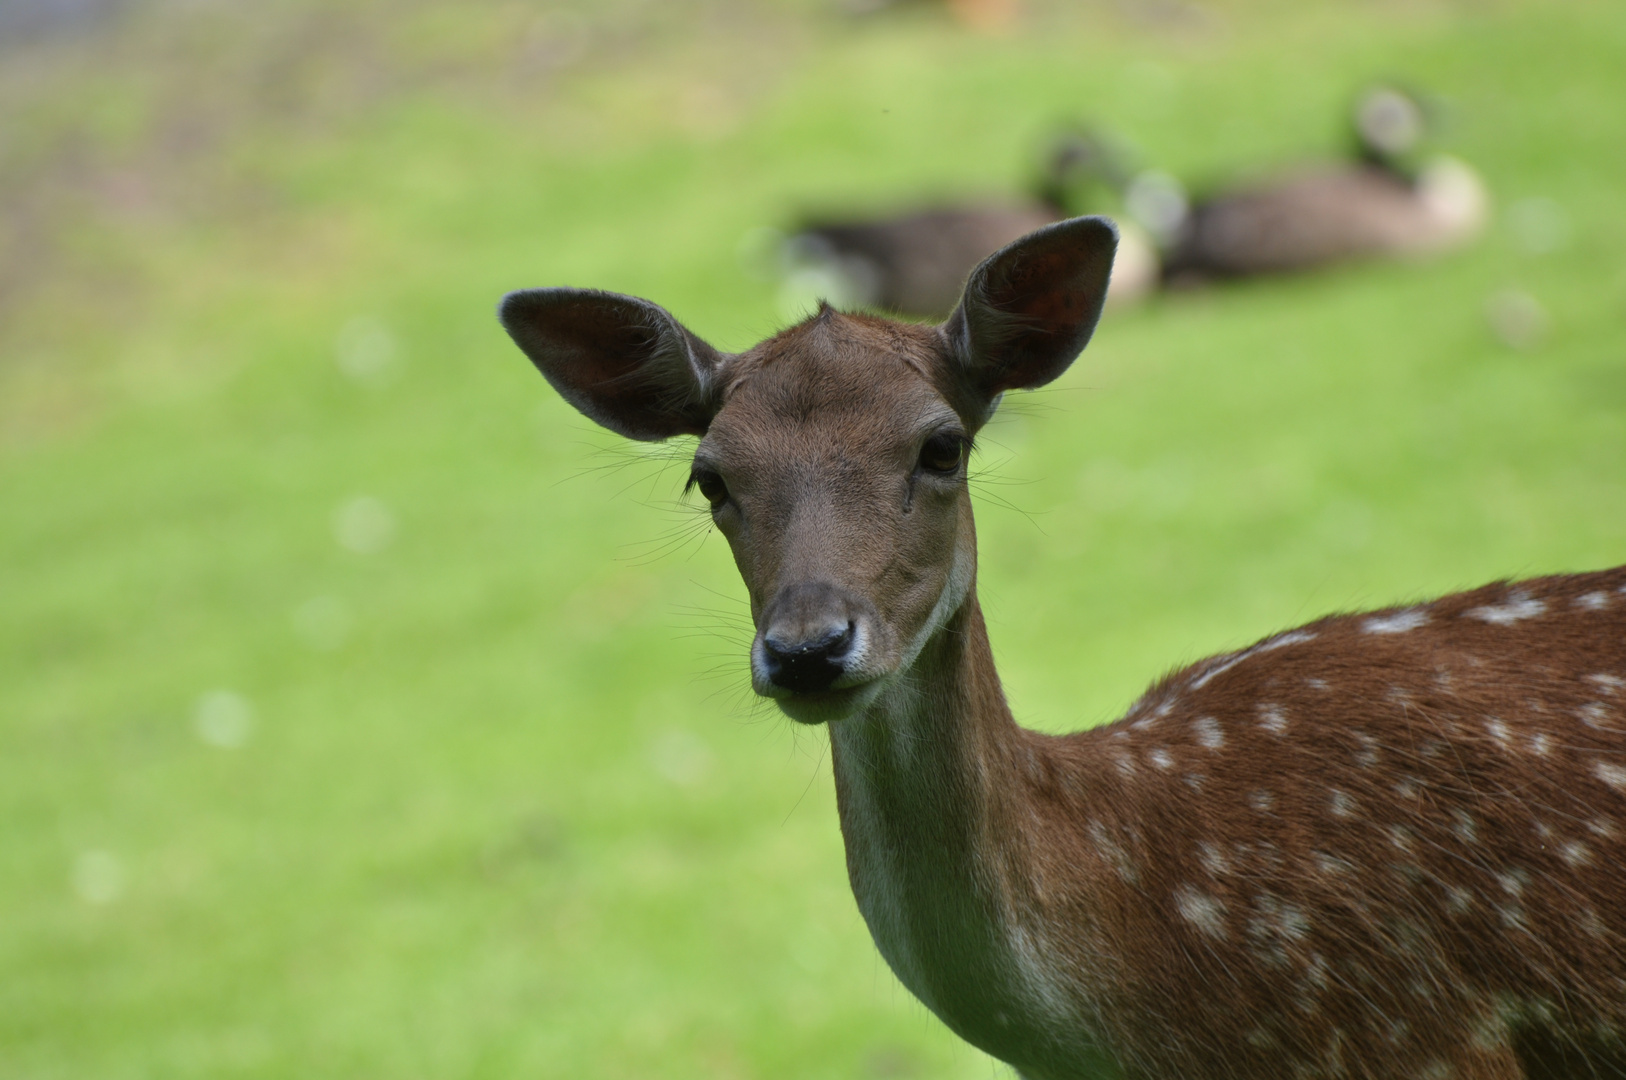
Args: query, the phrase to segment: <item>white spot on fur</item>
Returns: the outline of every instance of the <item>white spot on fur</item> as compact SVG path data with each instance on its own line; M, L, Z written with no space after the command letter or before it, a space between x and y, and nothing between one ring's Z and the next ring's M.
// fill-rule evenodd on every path
M1504 892L1513 897L1518 897L1522 895L1523 890L1529 879L1529 873L1521 868L1516 867L1496 875L1497 880Z
M1272 792L1264 789L1259 789L1252 792L1248 797L1249 804L1254 810L1263 813L1268 812L1274 807L1275 798Z
M1353 731L1352 736L1360 745L1354 756L1357 764L1363 768L1371 768L1378 764L1380 758L1377 740L1365 732L1359 731Z
M1192 680L1190 684L1192 689L1200 689L1214 678L1236 666L1252 655L1314 640L1317 635L1307 631L1297 630L1282 634L1237 653L1224 658L1214 666Z
M1544 601L1530 597L1523 590L1513 590L1508 596L1505 602L1499 605L1490 605L1473 608L1464 613L1466 617L1476 618L1491 624L1506 626L1520 621L1537 617L1545 613L1548 607Z
M1429 620L1426 612L1419 608L1411 608L1383 616L1373 616L1363 621L1362 628L1366 634L1395 634L1407 632L1427 624Z
M1312 853L1313 858L1317 871L1324 875L1339 874L1349 872L1354 869L1352 865L1346 861L1333 855L1323 852L1317 851Z
M1181 916L1208 936L1223 941L1227 936L1225 921L1225 906L1218 899L1187 886L1182 886L1173 893L1176 906Z
M1607 607L1610 601L1607 593L1600 591L1591 591L1576 598L1574 602L1575 606L1590 610L1601 610Z
M1199 861L1211 876L1222 876L1230 872L1231 866L1222 849L1211 843L1206 841L1199 844Z
M1488 733L1501 747L1506 748L1510 738L1510 733L1508 727L1502 720L1492 717L1486 721L1485 726Z
M1611 674L1600 673L1587 675L1585 679L1596 684L1607 694L1612 694L1626 685L1626 680Z
M1221 749L1225 744L1225 738L1219 723L1213 717L1205 716L1194 721L1192 726L1199 743L1208 749L1215 750Z
M1458 915L1465 913L1472 906L1473 896L1471 891L1465 888L1457 886L1447 886L1446 893L1445 909L1449 914Z
M1161 770L1168 770L1175 764L1174 759L1168 751L1158 747L1147 754L1148 759L1151 764Z
M1136 773L1136 767L1132 758L1127 755L1116 755L1114 759L1116 768L1119 773L1126 778L1132 778Z
M1610 717L1610 712L1602 703L1594 702L1583 706L1578 710L1578 714L1583 723L1590 727L1597 729L1608 730L1606 722Z
M1419 794L1421 782L1416 777L1407 775L1397 782L1394 789L1397 795L1405 799L1413 799Z
M1332 814L1337 817L1344 818L1349 818L1355 815L1357 807L1354 798L1345 792L1338 790L1332 790L1329 795L1329 807Z
M1529 748L1531 753L1539 757L1545 756L1549 753L1551 746L1551 739L1545 732L1537 732L1529 738Z
M1591 850L1584 842L1572 841L1564 844L1561 849L1561 854L1565 862L1573 868L1588 865L1591 861Z
M1392 845L1399 850L1410 853L1413 847L1413 841L1411 831L1404 826L1394 825L1389 827L1387 831Z
M1258 706L1259 717L1258 726L1271 734L1280 736L1287 730L1288 722L1284 712L1278 705L1266 703Z
M1603 762L1597 762L1594 767L1594 772L1598 779L1621 793L1626 795L1626 767L1618 766Z
M1589 822L1587 826L1588 830L1598 836L1608 839L1613 839L1617 834L1617 830L1613 821L1607 818L1600 817Z
M1582 929L1591 936L1600 940L1607 937L1607 928L1595 909L1590 906L1584 906L1579 913L1578 922Z
M1098 821L1091 821L1089 830L1092 842L1100 856L1112 866L1117 874L1127 883L1133 884L1138 881L1138 871L1128 853L1110 833L1106 826Z
M1453 811L1453 832L1463 843L1472 844L1477 842L1477 825L1473 817L1463 810L1458 809Z

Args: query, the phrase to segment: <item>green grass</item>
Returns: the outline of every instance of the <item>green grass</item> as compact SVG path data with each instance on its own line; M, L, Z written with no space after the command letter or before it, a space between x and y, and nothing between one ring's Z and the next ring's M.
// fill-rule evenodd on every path
M717 536L659 546L697 518L676 504L681 466L633 459L553 397L491 318L499 294L525 285L584 284L649 295L723 348L743 348L777 325L774 286L741 270L740 237L808 205L1004 189L1021 182L1036 137L1056 116L1098 115L1185 176L1220 176L1338 146L1338 110L1362 79L1401 72L1447 99L1450 149L1478 166L1501 203L1550 197L1572 225L1558 251L1529 254L1503 219L1475 249L1423 266L1375 266L1166 299L1110 319L1058 387L1012 402L988 434L979 489L983 595L1010 696L1025 722L1055 730L1108 720L1165 668L1331 610L1393 602L1505 577L1626 561L1626 138L1626 12L1610 4L1309 5L1237 1L1173 23L1137 20L1120 7L1040 6L1009 36L979 37L923 11L845 22L812 5L605 6L547 23L499 4L290 6L249 27L206 12L138 17L117 33L0 58L0 190L41 241L9 250L0 368L0 1075L22 1077L986 1077L996 1070L915 1005L876 957L847 892L822 732L800 732L746 700L741 589ZM1528 351L1500 345L1485 324L1486 298L1513 287L1539 300L1551 329ZM341 374L334 343L358 316L386 328L398 363L375 383ZM193 726L200 696L222 688L244 696L255 721L242 746L210 746ZM367 555L335 543L334 516L358 496L380 499L395 521L394 541Z

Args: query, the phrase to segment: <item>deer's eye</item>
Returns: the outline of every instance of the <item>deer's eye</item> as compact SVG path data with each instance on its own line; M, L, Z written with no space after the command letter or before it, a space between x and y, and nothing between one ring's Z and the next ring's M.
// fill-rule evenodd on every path
M920 467L927 471L945 476L955 474L965 461L969 441L963 436L956 433L940 433L929 438L922 447L919 458Z
M720 507L728 498L728 490L720 475L711 470L697 468L691 475L689 486L697 488L714 510Z

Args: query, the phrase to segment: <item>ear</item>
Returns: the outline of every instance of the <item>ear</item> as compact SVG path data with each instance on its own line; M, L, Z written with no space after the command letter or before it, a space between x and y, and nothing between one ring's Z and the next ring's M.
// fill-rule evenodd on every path
M1116 227L1104 217L1080 217L1049 225L1018 240L987 258L970 275L961 302L942 328L949 340L953 358L982 400L991 401L1007 389L1040 387L1058 377L1085 347L1102 312L1118 238Z
M717 376L725 357L685 329L665 309L639 298L594 290L547 288L513 292L504 297L497 313L504 328L559 394L590 419L626 437L653 442L680 434L703 435L720 404Z

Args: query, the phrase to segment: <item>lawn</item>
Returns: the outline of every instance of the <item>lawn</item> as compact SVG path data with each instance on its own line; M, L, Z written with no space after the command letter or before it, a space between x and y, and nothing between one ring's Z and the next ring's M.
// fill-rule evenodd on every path
M752 703L744 678L749 619L725 546L680 494L685 447L628 449L556 400L491 316L504 290L553 283L647 295L722 348L742 349L784 323L777 283L751 274L741 243L804 208L1019 190L1045 128L1075 114L1111 122L1147 159L1199 180L1342 151L1341 109L1365 79L1402 77L1438 95L1446 147L1481 170L1500 211L1477 246L1431 263L1364 267L1172 296L1107 317L1085 357L1054 387L1008 401L975 462L984 603L1009 695L1022 722L1053 731L1109 721L1164 669L1330 611L1398 602L1502 578L1626 562L1626 15L1612 3L1039 3L1002 30L968 28L924 4L856 19L814 1L551 5L348 2L274 5L253 19L203 5L137 4L113 22L0 50L0 874L0 1077L988 1078L1003 1067L961 1044L905 993L876 956L847 890L824 738ZM1487 317L1515 294L1541 316L1510 344Z

